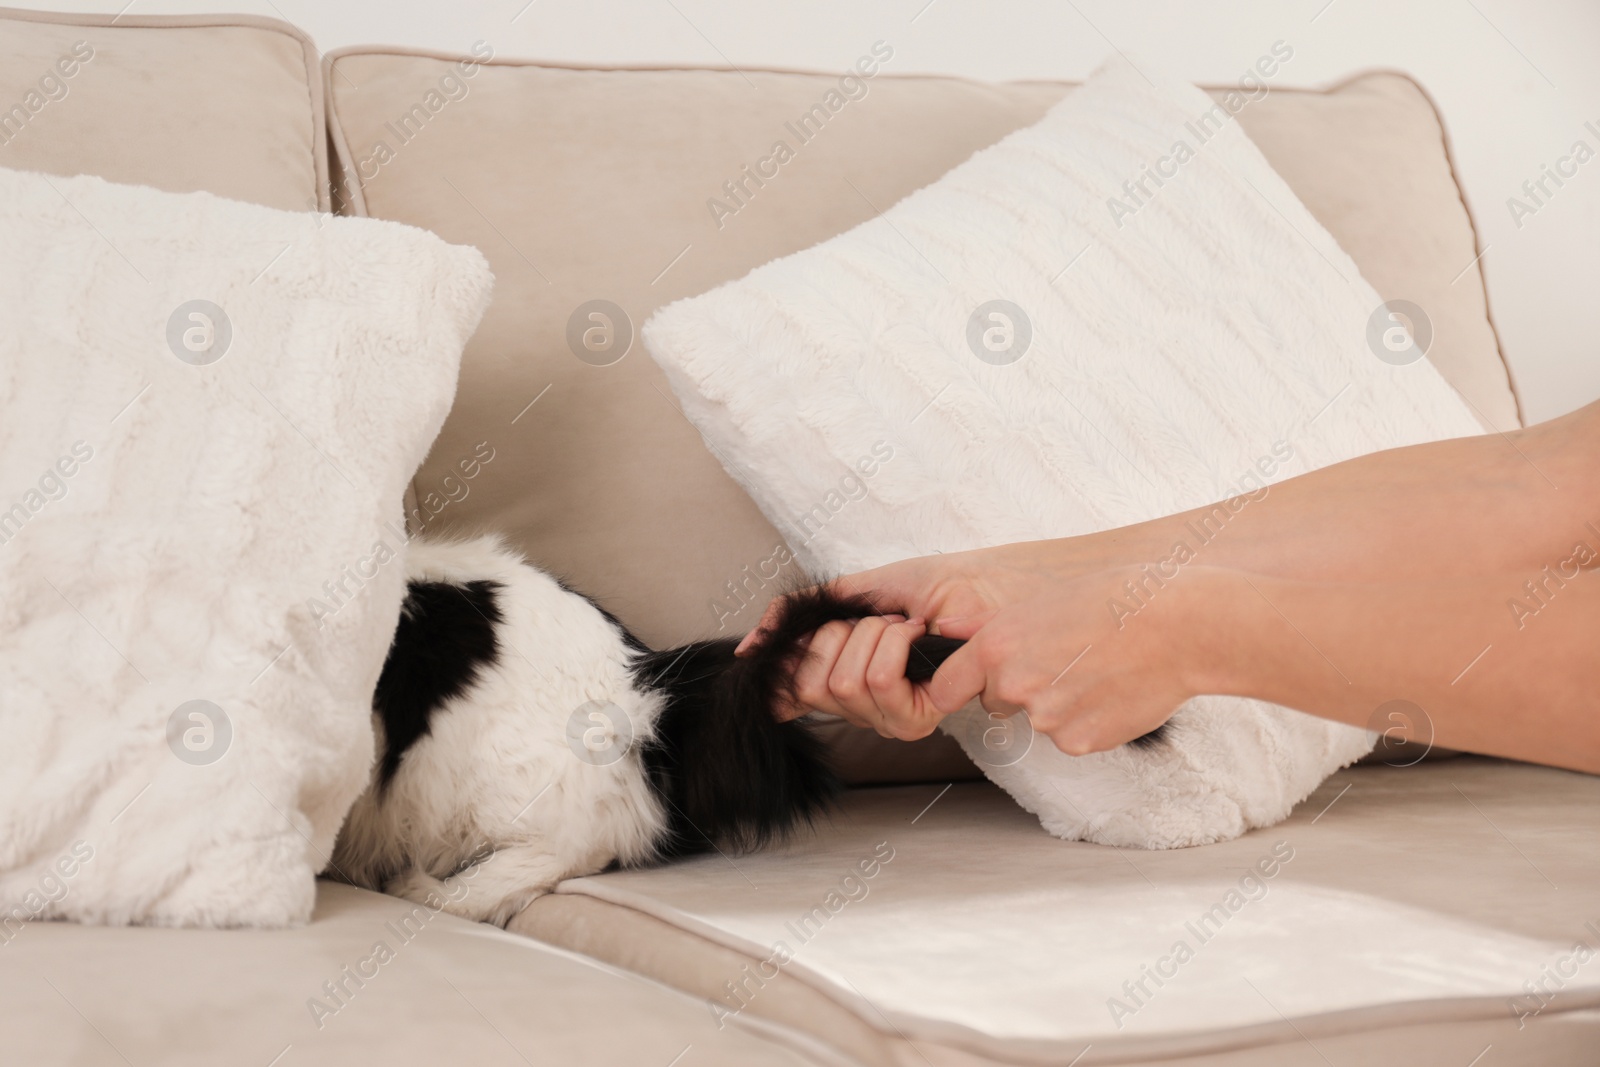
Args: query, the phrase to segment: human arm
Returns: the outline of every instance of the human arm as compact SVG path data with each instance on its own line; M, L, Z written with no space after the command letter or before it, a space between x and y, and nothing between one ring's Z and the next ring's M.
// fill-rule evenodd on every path
M1209 691L1254 696L1362 726L1387 699L1410 699L1433 718L1439 744L1598 771L1594 638L1600 631L1593 567L1600 533L1586 516L1600 514L1600 405L1579 412L1518 434L1464 439L1378 453L1290 480L1238 508L1203 544L1192 534L1198 512L1095 535L906 561L843 580L846 591L870 590L881 604L935 620L939 632L973 639L923 688L893 676L921 622L834 625L818 633L796 679L801 701L899 737L919 737L976 694L994 711L1028 707L1035 726L1072 752L1107 747L1151 729L1189 696ZM1187 561L1173 565L1170 545L1186 537L1195 544ZM1108 606L1118 598L1135 611L1119 613Z

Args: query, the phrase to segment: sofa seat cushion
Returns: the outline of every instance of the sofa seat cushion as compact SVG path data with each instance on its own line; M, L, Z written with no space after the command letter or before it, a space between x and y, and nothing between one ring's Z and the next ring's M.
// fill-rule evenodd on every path
M379 894L323 881L312 921L300 929L275 931L101 928L46 922L4 929L0 984L5 1063L124 1067L131 1063L184 1067L224 1063L306 1067L555 1064L669 1065L690 1046L681 1063L797 1067L819 1061L803 1050L806 1040L765 1025L717 1028L703 1002L522 938Z
M318 55L308 36L284 22L245 15L160 16L72 14L0 9L0 166L66 176L88 174L172 192L206 191L230 198L299 212L328 207L328 167Z
M764 1013L832 1040L867 1062L898 1062L908 1045L978 1062L1066 1063L1092 1046L1082 1065L1255 1049L1304 1056L1306 1044L1350 1049L1447 1024L1470 1034L1514 1034L1527 1049L1587 1029L1589 1042L1600 1034L1600 826L1600 778L1507 762L1465 757L1407 768L1357 767L1336 774L1284 824L1223 844L1159 854L1056 841L994 787L973 783L855 791L833 823L788 847L743 857L712 856L659 869L610 873L572 881L529 907L510 928L667 980L710 999L731 1018ZM1546 994L1532 998L1523 984L1543 982Z

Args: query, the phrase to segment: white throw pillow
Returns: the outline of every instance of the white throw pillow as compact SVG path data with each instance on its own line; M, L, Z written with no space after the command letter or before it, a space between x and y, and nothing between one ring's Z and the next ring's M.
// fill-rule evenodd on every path
M814 575L849 572L911 556L1104 529L1196 507L1296 473L1386 447L1480 432L1475 419L1425 358L1421 326L1413 340L1345 254L1277 176L1224 107L1190 85L1158 84L1122 60L1111 62L1032 127L1011 135L852 231L655 314L641 333L696 426ZM1372 734L1250 700L1210 697L1193 700L1174 718L1170 745L1069 759L1046 741L1008 740L973 707L945 723L985 771L1057 835L1121 845L1171 847L1221 840L1281 819L1331 772L1370 750Z
M370 697L396 622L403 589L403 492L452 403L461 349L485 308L493 279L481 254L401 224L283 212L215 197L0 170L0 623L0 923L10 938L24 919L57 917L108 923L279 925L306 921L344 813L365 785L373 751Z

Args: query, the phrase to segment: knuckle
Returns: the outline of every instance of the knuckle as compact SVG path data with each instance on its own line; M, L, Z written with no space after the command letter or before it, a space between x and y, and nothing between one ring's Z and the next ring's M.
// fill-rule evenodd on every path
M869 687L875 691L886 691L892 689L903 679L903 675L893 669L881 667L872 667L867 674L867 680Z
M878 616L870 616L857 621L854 626L855 632L864 635L865 639L877 640L890 624L886 619Z
M1000 700L1014 706L1025 706L1032 695L1027 686L1010 677L1001 677L993 688L994 695Z
M1014 641L1006 634L1002 632L991 633L987 631L981 631L973 639L980 664L986 672L992 672L1012 659L1014 655Z
M1029 728L1036 733L1050 734L1066 725L1067 719L1059 709L1048 708L1038 710L1030 709L1022 716Z
M794 690L796 700L801 704L808 707L823 707L827 704L828 691L826 686L821 684L817 677L797 677Z
M836 673L830 679L829 688L833 694L841 698L849 700L860 697L863 693L865 688L860 678L848 674Z
M852 629L851 625L847 622L836 620L827 623L818 629L814 643L819 640L834 641L840 641L848 637Z

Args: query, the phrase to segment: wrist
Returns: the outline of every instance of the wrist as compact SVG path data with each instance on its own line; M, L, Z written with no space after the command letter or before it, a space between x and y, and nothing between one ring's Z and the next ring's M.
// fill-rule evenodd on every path
M1157 564L1170 554L1174 540L1171 520L1167 519L1093 533L1023 543L1009 547L1022 553L1012 561L1023 559L1040 577L1069 581L1095 572Z
M1272 657L1263 655L1262 636L1272 632L1263 614L1271 610L1243 572L1221 567L1194 566L1186 568L1175 585L1174 607L1167 620L1169 628L1168 638L1180 679L1190 695L1254 695L1260 683L1259 670Z

